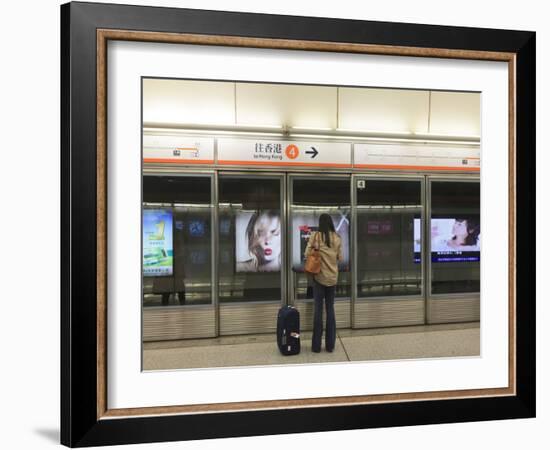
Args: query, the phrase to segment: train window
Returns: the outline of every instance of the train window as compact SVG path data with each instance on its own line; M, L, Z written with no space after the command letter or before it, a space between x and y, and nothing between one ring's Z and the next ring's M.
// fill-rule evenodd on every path
M480 288L480 187L479 182L431 181L431 294L438 294L479 292Z
M356 181L357 217L357 298L414 295L420 295L422 291L422 273L421 254L422 244L421 221L422 201L420 181L400 180L365 179Z
M209 304L212 302L212 223L211 180L210 176L143 176L142 236L143 301L144 307L157 306Z
M281 178L265 177L220 176L219 181L219 299L221 303L228 302L281 301L281 283L283 236L284 228L281 215Z

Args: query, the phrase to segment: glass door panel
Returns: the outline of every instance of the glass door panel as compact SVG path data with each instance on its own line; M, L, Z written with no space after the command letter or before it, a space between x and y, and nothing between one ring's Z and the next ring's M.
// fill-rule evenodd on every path
M212 205L211 192L212 180L211 176L195 176L145 175L143 179L143 226L142 230L143 248L143 307L158 306L212 304Z
M356 222L357 298L422 295L422 180L362 178L355 178L356 206Z
M282 301L282 274L283 248L282 185L282 178L278 176L262 175L254 176L220 175L219 182L219 299L219 303Z
M438 181L432 180L430 184L431 210L431 294L475 293L480 291L480 186L479 181Z
M336 289L336 298L350 298L351 279L350 272L350 178L307 176L291 177L290 233L291 247L291 265L293 276L291 282L293 300L312 299L312 280L304 271L305 259L304 255L305 249L310 233L318 229L320 215L326 213L330 215L333 221L336 231L342 239L343 259L339 265L339 274Z

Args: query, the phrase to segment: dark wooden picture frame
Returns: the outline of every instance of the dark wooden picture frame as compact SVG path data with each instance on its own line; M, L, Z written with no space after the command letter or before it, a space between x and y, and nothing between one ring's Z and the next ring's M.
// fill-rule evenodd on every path
M70 2L61 7L61 224L61 443L73 447L290 433L533 417L535 412L535 33L531 32L241 13ZM106 314L106 201L106 44L109 40L119 40L360 53L506 61L509 66L509 215L510 282L509 287L509 387L504 389L368 396L208 405L200 408L181 406L135 410L109 410L106 399Z

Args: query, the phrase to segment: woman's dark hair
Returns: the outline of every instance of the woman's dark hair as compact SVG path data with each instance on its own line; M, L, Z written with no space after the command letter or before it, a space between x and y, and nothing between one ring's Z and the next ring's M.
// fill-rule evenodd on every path
M330 247L330 231L335 232L335 228L331 216L325 213L320 215L319 220L319 232L321 232L324 237L324 240L327 246Z
M471 217L462 217L454 219L460 223L466 221L466 227L468 234L464 241L464 245L473 246L477 245L478 237L480 233L480 223L479 218ZM455 235L452 239L456 239Z

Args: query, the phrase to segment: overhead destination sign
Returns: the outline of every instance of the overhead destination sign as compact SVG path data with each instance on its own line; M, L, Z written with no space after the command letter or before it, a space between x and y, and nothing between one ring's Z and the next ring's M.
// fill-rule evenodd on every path
M403 145L389 144L354 144L354 167L359 168L382 169L421 170L440 170L480 172L480 149L476 146L461 147L455 146L408 144Z
M214 138L206 138L182 136L173 136L161 135L157 136L151 135L143 135L143 161L150 163L169 163L192 164L214 164Z
M351 143L322 143L295 141L241 139L218 139L218 164L227 165L281 166L325 167L342 168L351 168Z

